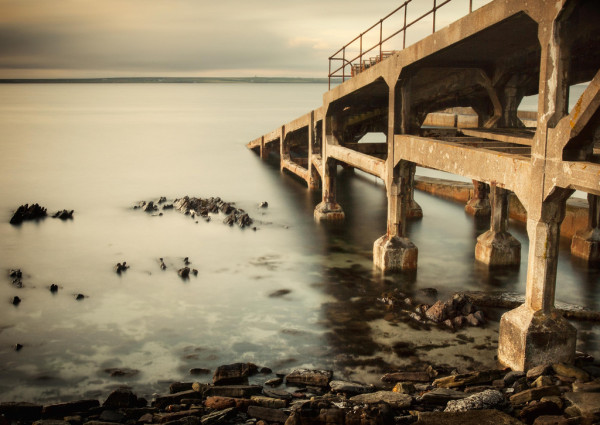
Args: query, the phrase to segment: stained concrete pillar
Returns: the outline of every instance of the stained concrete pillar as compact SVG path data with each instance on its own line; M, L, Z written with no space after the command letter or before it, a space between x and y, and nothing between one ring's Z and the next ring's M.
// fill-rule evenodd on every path
M282 172L284 168L283 165L283 160L286 159L290 160L290 147L291 139L290 141L286 141L286 135L285 126L282 126L280 132L281 136L280 137L280 169Z
M317 190L319 187L319 175L312 162L313 151L315 143L314 143L316 136L315 119L315 115L314 111L311 111L310 119L310 123L308 127L308 162L307 166L308 172L309 177L307 183L309 190Z
M592 194L588 194L588 225L586 229L578 232L572 237L571 254L586 261L592 265L600 265L600 196Z
M465 212L476 217L480 217L489 216L491 211L489 198L488 195L488 185L482 181L472 180L474 189L473 193L473 197L469 200L465 206Z
M566 206L566 196L561 199L543 202L540 218L528 217L527 227L530 243L525 304L504 314L501 319L499 340L498 361L514 370L525 370L541 364L562 362L569 363L574 360L576 337L576 329L554 309L556 277L560 234L560 225L564 217Z
M344 221L345 215L341 207L336 200L336 183L337 161L333 159L329 159L324 166L323 187L322 186L323 200L315 207L314 214L315 221Z
M384 271L416 270L417 266L418 249L406 236L406 224L411 198L411 190L414 186L414 173L417 166L413 163L401 160L394 168L393 164L394 156L394 135L397 129L402 133L409 133L411 116L410 105L410 84L403 84L400 88L400 108L398 108L396 97L397 77L387 82L390 86L388 104L388 161L386 165L386 176L385 180L388 200L387 217L387 233L375 241L373 247L373 261L375 266Z
M560 141L552 137L550 130L568 113L568 89L569 51L560 32L563 25L556 20L565 19L568 14L563 10L547 8L542 10L547 14L538 22L538 38L541 45L538 105L538 126L532 145L532 156L529 192L526 200L529 247L526 294L526 300L523 305L504 314L500 323L498 361L514 370L524 370L542 364L562 362L569 363L575 359L576 329L554 309L560 226L565 214L567 197L574 191L556 187L551 175L546 175L546 170L561 160L555 148Z
M491 218L491 225L489 230L478 237L475 249L475 256L476 260L493 267L494 266L515 266L520 264L521 250L521 243L508 232L509 205L508 198L509 191L499 187L495 184L490 184Z
M409 190L408 196L408 200L407 219L419 219L423 217L423 212L421 206L415 201L414 197L415 179L416 165L411 168L408 185L409 184L408 190Z
M403 161L394 169L393 179L387 189L388 196L387 233L374 242L373 255L375 266L385 271L413 270L417 269L418 249L406 236L406 221L410 198L410 192L411 170L415 167L414 163Z

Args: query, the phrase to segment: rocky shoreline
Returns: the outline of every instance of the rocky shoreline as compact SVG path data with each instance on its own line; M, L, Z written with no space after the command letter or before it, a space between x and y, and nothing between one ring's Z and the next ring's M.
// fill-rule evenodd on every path
M138 397L127 387L116 389L103 401L88 399L45 405L22 402L0 402L0 424L72 425L147 424L186 425L241 424L329 425L446 424L532 424L536 425L597 424L600 420L600 363L579 352L574 365L558 364L542 365L521 373L505 370L484 370L464 374L430 366L426 369L414 371L392 371L382 376L380 385L368 385L334 379L333 371L297 369L289 373L274 373L271 369L248 363L235 363L218 367L214 372L211 383L191 382L177 382L170 385L168 394L158 395L151 401ZM264 385L250 385L249 378L260 375L264 381ZM208 374L209 370L203 369L201 373Z

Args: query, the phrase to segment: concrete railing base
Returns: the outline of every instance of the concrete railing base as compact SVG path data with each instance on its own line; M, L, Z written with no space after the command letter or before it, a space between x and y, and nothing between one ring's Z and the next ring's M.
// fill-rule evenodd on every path
M403 238L396 236L391 237L384 235L375 241L373 247L373 257L374 265L383 271L417 270L418 248L407 238Z
M561 362L572 363L574 359L577 331L570 323L554 310L550 313L532 310L528 305L524 304L519 307L504 314L500 323L498 360L502 365L510 367L513 371L523 371L539 365Z

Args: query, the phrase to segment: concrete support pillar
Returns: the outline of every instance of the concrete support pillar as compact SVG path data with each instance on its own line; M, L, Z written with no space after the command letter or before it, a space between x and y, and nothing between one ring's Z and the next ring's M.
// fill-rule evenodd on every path
M315 221L344 221L345 215L341 207L336 200L336 185L337 161L329 158L324 167L323 186L322 191L324 200L315 207L314 214Z
M572 239L571 250L571 254L584 260L593 265L600 265L600 196L592 194L588 194L588 202L589 206L588 213L588 225L586 229L575 234Z
M309 177L307 183L309 190L317 190L319 187L319 176L312 162L313 150L314 146L315 134L315 115L314 111L311 111L310 122L308 129L308 162L307 166L308 172Z
M264 136L261 137L260 152L260 158L263 160L269 159L268 158L271 151L271 149L269 145L268 147L265 143L264 138L265 140Z
M290 148L289 143L291 142L286 142L286 135L285 126L283 126L282 125L280 135L281 133L280 140L280 170L283 171L283 162L284 158L289 160L290 156Z
M490 266L515 266L520 264L521 250L521 243L508 232L508 218L509 214L508 191L493 184L490 186L491 204L491 225L489 230L478 237L475 249L475 259Z
M566 206L566 197L558 200L547 201L542 205L541 218L528 218L527 227L530 243L525 304L504 314L500 324L498 361L514 370L523 370L542 364L561 362L571 363L574 359L576 338L576 330L554 308L556 277L560 231L560 225L564 217Z
M503 89L499 94L500 101L502 105L502 115L497 124L498 127L524 127L524 125L517 115L519 105L523 97L522 92L517 87L516 83L517 77L512 77L508 84Z
M423 212L421 207L414 199L414 192L415 184L414 180L416 169L416 165L413 164L411 168L408 185L409 184L407 219L419 219L423 217Z
M543 10L547 15L538 22L538 37L541 48L540 62L537 130L532 143L532 163L529 192L526 200L529 247L526 294L525 304L502 315L500 324L498 358L499 362L515 370L524 370L542 364L562 362L569 363L575 359L576 329L554 309L560 226L565 214L567 199L573 191L558 187L545 170L561 160L559 149L554 149L559 142L550 131L568 112L569 52L560 30L564 27L560 21L569 15L562 10L547 8Z
M465 207L465 212L476 217L480 217L489 216L491 211L489 198L488 195L488 185L482 181L473 180L473 185L474 189L473 196L467 203Z
M374 265L385 271L412 270L417 269L418 249L406 236L406 222L410 201L410 191L411 173L416 164L402 161L394 170L393 178L387 189L388 199L387 230L386 234L375 241L373 249Z

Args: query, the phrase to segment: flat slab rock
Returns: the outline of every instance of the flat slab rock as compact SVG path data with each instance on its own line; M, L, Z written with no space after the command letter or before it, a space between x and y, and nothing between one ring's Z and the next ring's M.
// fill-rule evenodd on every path
M470 410L481 410L494 408L505 404L506 402L503 395L500 391L491 389L476 393L460 400L452 400L448 402L445 412L462 412Z
M330 388L334 392L344 393L351 394L362 394L371 392L375 389L373 386L352 382L346 381L334 380L329 383Z
M417 425L524 425L522 422L506 414L497 410L473 410L475 411L457 412L420 412L418 418Z
M329 370L317 370L301 369L297 369L292 372L286 376L286 381L289 383L315 386L322 387L327 387L333 375L333 372Z
M571 402L573 406L577 408L583 416L597 415L600 414L600 393L572 392L564 393L564 397Z
M410 395L388 391L377 391L379 392L358 395L350 398L350 401L356 403L377 404L375 403L386 402L391 406L395 408L407 408L411 405L412 401L412 397Z

